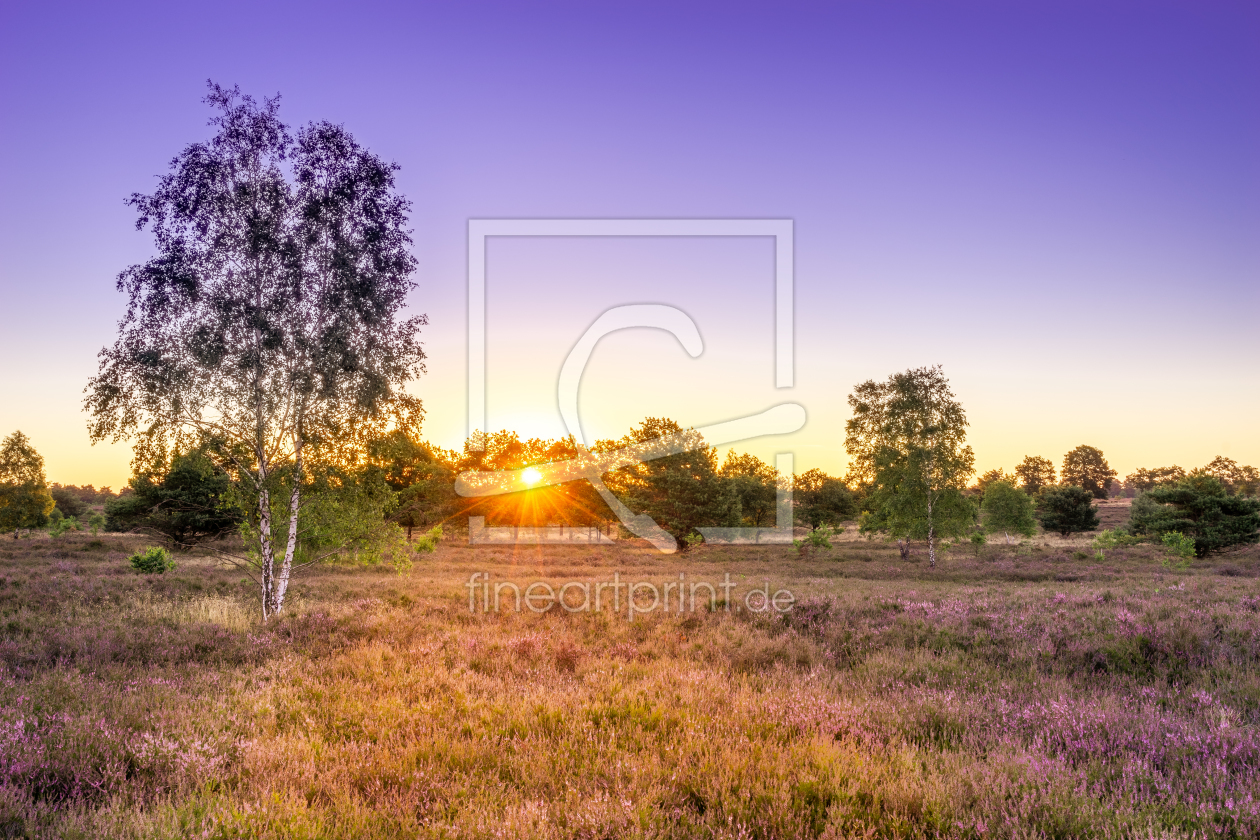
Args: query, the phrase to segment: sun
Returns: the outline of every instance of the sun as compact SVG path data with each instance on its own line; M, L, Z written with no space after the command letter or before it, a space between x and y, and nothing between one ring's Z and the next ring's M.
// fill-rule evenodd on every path
M521 474L521 479L524 484L531 486L542 479L542 474L536 469L531 467L524 470Z

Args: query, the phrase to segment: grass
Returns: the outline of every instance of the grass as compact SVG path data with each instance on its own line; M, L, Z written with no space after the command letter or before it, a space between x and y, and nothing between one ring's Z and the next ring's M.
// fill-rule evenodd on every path
M126 558L145 544L136 537L71 535L0 543L0 838L701 837L705 838L980 837L1254 837L1260 832L1260 554L1255 549L1170 574L1153 546L1115 550L1100 562L1082 540L953 549L931 572L921 551L903 563L892 546L851 539L806 557L778 547L700 548L684 557L664 557L634 546L473 548L448 539L403 577L383 569L326 566L296 581L286 615L264 626L252 584L208 555L178 555L176 569L152 577L132 572ZM498 581L641 580L737 581L732 608L626 618L602 613L469 613L466 583L474 571ZM796 595L795 609L782 615L738 610L745 590L766 580Z

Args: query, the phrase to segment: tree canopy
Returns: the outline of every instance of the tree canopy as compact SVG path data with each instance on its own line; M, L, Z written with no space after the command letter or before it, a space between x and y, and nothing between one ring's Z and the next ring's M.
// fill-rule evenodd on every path
M55 502L49 491L44 469L44 462L27 437L19 430L7 436L0 447L0 533L13 532L15 539L21 529L37 528L45 524L49 513L53 511Z
M1080 445L1065 456L1060 476L1063 485L1082 487L1091 493L1094 498L1099 499L1107 498L1110 485L1117 474L1108 464L1100 449L1086 445Z
M686 549L686 538L694 534L701 525L738 526L742 517L737 496L732 486L719 475L715 448L705 444L697 432L687 430L686 434L695 436L693 449L618 469L608 477L607 484L631 508L650 517ZM667 418L647 418L619 442L623 447L685 432L679 424Z
M729 482L738 501L742 517L755 527L772 525L775 520L775 508L780 476L773 466L750 454L738 454L731 450L719 470L720 475Z
M1052 460L1038 456L1026 456L1023 460L1015 469L1015 473L1019 480L1021 488L1030 495L1035 495L1044 487L1052 485L1056 482L1056 473Z
M1170 467L1160 467L1151 469L1141 468L1125 477L1125 483L1126 487L1140 493L1148 491L1157 486L1176 483L1185 478L1186 472L1180 467L1175 465Z
M985 529L992 533L1004 533L1009 544L1011 533L1027 537L1033 536L1036 531L1037 521L1034 514L1034 504L1031 497L1008 480L998 480L990 483L985 490L982 505L982 516Z
M796 519L814 529L826 526L834 526L859 516L858 499L843 480L829 475L818 469L811 469L796 477L793 490L794 514Z

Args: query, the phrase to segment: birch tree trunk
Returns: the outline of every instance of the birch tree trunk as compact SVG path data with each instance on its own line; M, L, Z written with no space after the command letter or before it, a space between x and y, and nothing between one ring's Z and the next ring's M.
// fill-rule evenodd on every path
M933 501L931 493L929 491L927 503L927 537L929 552L929 567L934 568L936 559L935 555L933 511Z
M295 476L289 504L289 529L285 552L277 584L276 612L282 608L290 577L298 539L301 478L303 467L303 445L300 437L295 444Z

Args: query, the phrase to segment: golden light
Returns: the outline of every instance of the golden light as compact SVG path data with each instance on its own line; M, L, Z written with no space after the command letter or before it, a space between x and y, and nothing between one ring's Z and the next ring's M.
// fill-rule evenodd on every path
M538 470L532 467L531 467L524 470L521 474L521 479L524 484L531 486L541 480L542 476Z

